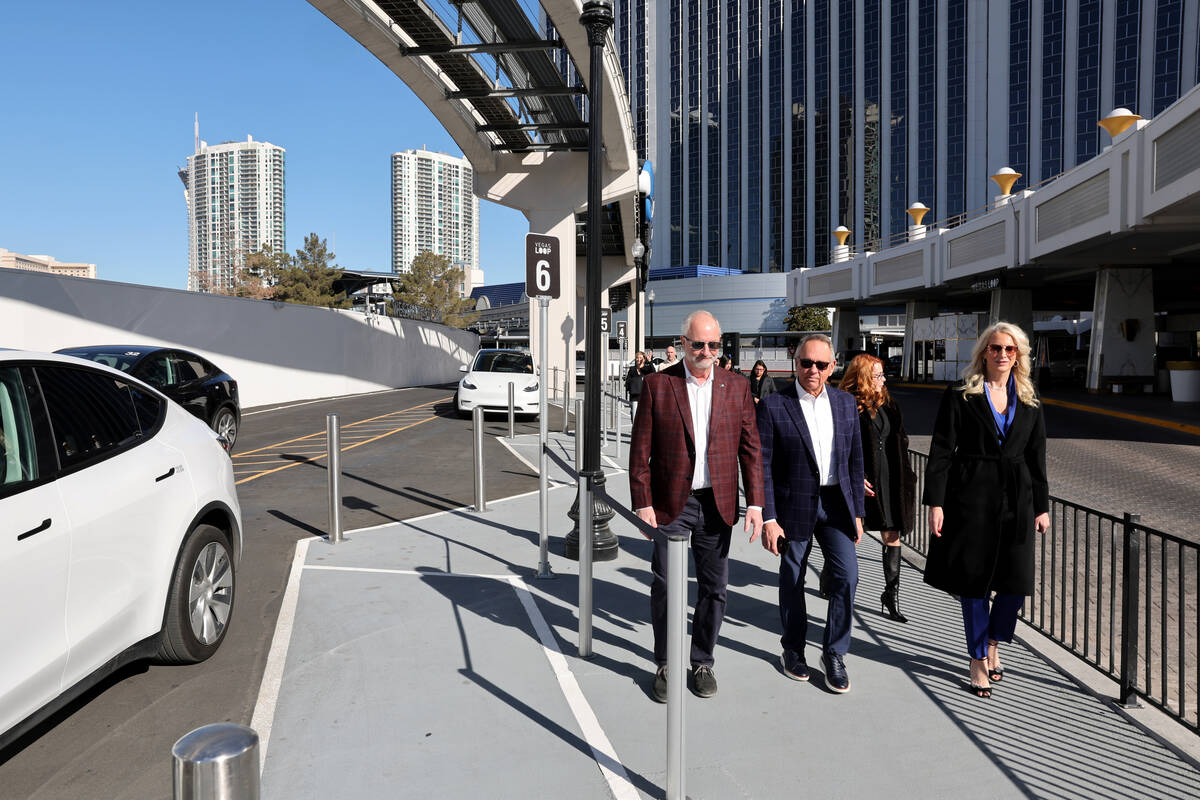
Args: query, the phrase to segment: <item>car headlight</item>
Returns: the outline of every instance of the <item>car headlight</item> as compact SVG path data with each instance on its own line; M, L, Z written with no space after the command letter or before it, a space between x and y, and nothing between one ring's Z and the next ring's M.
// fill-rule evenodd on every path
M474 384L470 383L465 377L460 384L461 388L471 390L476 390L477 388Z
M538 383L534 382L523 389L523 391L528 392L533 392L538 391L539 387Z

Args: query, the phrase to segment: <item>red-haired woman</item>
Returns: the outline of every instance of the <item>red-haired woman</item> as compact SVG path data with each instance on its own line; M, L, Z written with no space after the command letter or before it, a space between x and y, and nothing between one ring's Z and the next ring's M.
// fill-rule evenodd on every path
M885 586L880 605L893 621L908 622L899 607L898 597L901 557L901 537L914 529L916 475L909 462L908 453L909 444L899 407L887 392L882 360L868 354L860 354L851 361L840 382L839 388L856 396L864 461L865 491L865 512L864 528L882 532Z

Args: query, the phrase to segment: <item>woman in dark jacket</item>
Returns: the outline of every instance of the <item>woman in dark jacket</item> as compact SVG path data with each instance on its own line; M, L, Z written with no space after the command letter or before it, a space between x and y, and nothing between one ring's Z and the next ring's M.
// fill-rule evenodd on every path
M923 501L928 505L931 539L924 581L960 598L971 665L970 688L978 697L991 697L991 684L1001 681L1004 673L999 661L998 642L1011 641L1023 600L1034 588L1035 535L1050 528L1043 413L1030 378L1030 355L1027 335L1017 326L1000 321L986 329L977 342L962 383L949 388L943 396L931 442Z
M857 402L862 443L866 495L864 529L879 530L883 544L883 564L885 588L881 598L881 607L893 621L908 622L899 609L898 595L901 561L901 537L914 529L916 475L908 460L908 440L900 410L887 391L882 360L868 354L860 354L851 361L840 382L839 388L854 395Z
M643 385L643 377L656 371L654 367L642 351L638 351L635 356L635 362L629 369L625 378L625 385L631 405L631 419L636 417L637 405Z
M751 393L755 403L759 403L762 399L776 391L772 377L767 373L767 369L764 361L760 359L755 361L749 376Z

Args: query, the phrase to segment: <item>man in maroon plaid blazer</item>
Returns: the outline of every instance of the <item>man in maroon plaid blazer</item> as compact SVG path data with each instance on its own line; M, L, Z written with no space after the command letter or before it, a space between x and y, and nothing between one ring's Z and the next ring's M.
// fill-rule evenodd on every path
M689 533L699 591L692 625L692 691L699 697L710 697L717 692L713 654L725 608L731 530L738 517L738 467L740 463L747 501L745 528L754 540L761 532L764 491L754 404L746 377L713 368L719 354L721 331L716 319L706 311L695 311L684 321L682 340L683 361L645 378L632 433L629 470L632 505L640 518L661 532L653 540L651 603L656 671L652 694L657 701L666 703L666 603L667 533Z

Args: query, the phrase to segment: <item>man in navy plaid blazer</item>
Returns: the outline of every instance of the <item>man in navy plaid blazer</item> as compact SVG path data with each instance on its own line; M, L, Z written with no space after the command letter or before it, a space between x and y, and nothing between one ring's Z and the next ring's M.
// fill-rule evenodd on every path
M856 401L852 395L825 384L835 365L831 341L824 335L812 335L803 339L795 355L795 381L759 401L757 415L764 478L763 547L781 557L779 588L784 674L796 680L808 680L809 673L804 654L807 630L805 575L813 537L820 544L828 575L829 604L821 657L827 686L836 693L848 692L850 684L843 660L850 644L853 601L858 575L855 547L863 535L864 497L864 467Z

